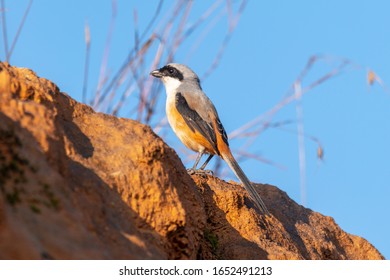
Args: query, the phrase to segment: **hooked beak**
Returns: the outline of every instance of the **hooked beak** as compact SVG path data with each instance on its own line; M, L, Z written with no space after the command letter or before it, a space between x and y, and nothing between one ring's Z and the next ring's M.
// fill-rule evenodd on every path
M163 75L160 71L159 69L155 69L157 70L152 70L154 71L150 72L150 75L155 76L153 77L159 78L163 77Z

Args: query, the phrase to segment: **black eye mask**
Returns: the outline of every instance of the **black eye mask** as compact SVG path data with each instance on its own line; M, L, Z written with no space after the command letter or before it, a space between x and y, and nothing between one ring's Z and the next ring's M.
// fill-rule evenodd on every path
M180 71L173 67L169 65L165 66L158 70L165 76L168 76L180 80L178 81L182 81L184 77L183 78L183 74Z

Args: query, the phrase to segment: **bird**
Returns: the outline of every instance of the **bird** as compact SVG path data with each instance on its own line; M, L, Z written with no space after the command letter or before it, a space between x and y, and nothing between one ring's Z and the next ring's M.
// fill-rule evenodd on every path
M212 102L202 90L200 79L196 73L187 66L179 63L170 63L158 69L151 71L150 75L160 79L165 87L167 97L166 100L166 113L169 124L177 136L186 147L198 153L196 160L192 168L188 169L190 174L208 172L204 169L210 160L216 155L220 156L228 165L244 186L253 202L264 214L269 215L269 211L258 193L235 159L229 147L228 137L218 115L216 108ZM204 154L208 154L209 156L201 167L197 169L200 160Z

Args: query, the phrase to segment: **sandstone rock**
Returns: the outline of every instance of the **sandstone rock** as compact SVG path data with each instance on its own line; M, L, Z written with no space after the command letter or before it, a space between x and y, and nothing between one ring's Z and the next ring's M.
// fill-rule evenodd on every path
M29 69L17 68L0 62L0 259L280 259L383 259L381 255L367 240L343 232L332 219L298 205L276 187L258 184L258 189L272 213L268 218L256 212L244 189L238 184L225 182L211 176L189 176L176 153L161 140L149 127L128 119L119 118L95 112L89 107L79 103L60 91L55 84L38 76Z

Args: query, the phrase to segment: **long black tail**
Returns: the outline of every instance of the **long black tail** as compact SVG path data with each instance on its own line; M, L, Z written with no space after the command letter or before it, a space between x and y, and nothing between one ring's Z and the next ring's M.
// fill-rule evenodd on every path
M222 155L223 159L224 159L235 174L244 186L253 201L259 209L267 215L269 215L269 212L263 201L260 196L257 192L254 187L240 167L237 162L234 158L231 153L230 153L226 155Z

